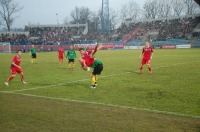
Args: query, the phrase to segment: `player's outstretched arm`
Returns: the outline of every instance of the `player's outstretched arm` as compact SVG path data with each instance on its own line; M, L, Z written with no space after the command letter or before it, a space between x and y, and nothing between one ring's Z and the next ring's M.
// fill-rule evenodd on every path
M85 62L86 61L81 58L79 58L79 61L83 70L88 71L90 71L90 68L86 66Z
M142 49L142 51L138 59L140 60L144 53L144 49Z
M95 48L91 55L91 58L95 58L95 56L94 56L96 52L102 48L102 46L99 46L99 44L97 40Z
M98 41L96 41L96 45L92 54L94 55L97 51L98 49L98 45L99 45Z

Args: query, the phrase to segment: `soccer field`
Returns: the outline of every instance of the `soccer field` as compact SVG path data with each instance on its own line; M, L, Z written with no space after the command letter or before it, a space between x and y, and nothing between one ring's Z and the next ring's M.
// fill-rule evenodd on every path
M69 70L66 59L64 65L60 65L58 61L56 52L48 53L38 53L38 64L31 64L30 56L28 53L22 54L22 60L21 65L25 76L25 80L28 84L24 85L20 83L20 79L18 74L11 82L9 86L4 85L5 80L10 76L10 64L13 54L0 54L0 131L75 131L96 132L111 131L115 132L130 131L190 131L200 132L200 126L200 49L184 49L162 50L154 50L154 55L151 63L153 70L153 74L149 76L146 65L142 74L138 74L140 63L139 56L142 50L132 50L98 51L95 57L103 61L104 69L98 80L98 85L96 89L90 89L91 80L90 77L91 72L82 71L77 59L75 65L75 70Z

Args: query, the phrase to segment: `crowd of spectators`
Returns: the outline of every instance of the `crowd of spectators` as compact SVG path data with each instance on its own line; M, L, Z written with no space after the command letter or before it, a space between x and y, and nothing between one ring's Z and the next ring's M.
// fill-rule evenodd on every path
M73 28L65 27L32 27L25 29L30 32L30 37L31 41L35 43L46 44L61 44L72 43L78 41L79 41L80 36L83 35L84 27L71 27Z
M102 36L96 33L85 33L85 27L34 27L30 28L25 29L30 32L30 36L29 38L31 42L38 44L56 44L60 45L65 44L85 44L94 43L94 40L103 38L102 37Z
M200 39L200 32L194 32L193 34L193 38L194 37L198 39Z
M122 24L118 29L110 34L90 33L91 32L86 33L85 31L85 27L84 26L76 27L58 27L60 26L51 27L53 26L45 27L40 26L36 27L26 27L25 30L29 32L29 35L21 34L4 34L2 33L0 37L0 42L9 42L14 45L22 44L23 45L30 43L49 45L54 44L60 45L65 44L85 44L94 43L95 38L96 39L104 41L113 41L111 40L119 41L123 40L123 39L128 37L135 29L139 27L140 29L134 36L134 38L140 40L145 38L148 37L154 41L161 41L159 40L165 41L166 39L175 38L183 38L188 39L191 35L191 34L195 37L200 38L200 33L198 32L192 34L192 32L196 27L197 29L199 22L200 24L200 16L196 17L193 17L177 18L165 20L163 19L151 21L147 21L132 23L127 26L126 24ZM154 32L155 34L151 36L149 32ZM112 39L112 36L115 36L115 39Z
M0 42L9 42L13 45L16 45L20 44L24 45L28 43L28 36L27 36L24 34L12 34L4 33L6 34L2 33L0 36Z
M188 39L193 30L197 25L199 22L200 24L200 17L195 17L197 18L193 18L177 19L171 20L165 23L163 27L162 25L159 31L158 41L159 40L164 40L170 38L184 38Z
M144 37L148 37L148 33L153 32L157 32L156 38L155 35L149 35L151 39L152 36L153 38L153 40L156 41L162 40L164 41L167 39L173 38L174 39L181 38L188 39L192 33L193 29L200 23L200 16L197 17L193 18L194 17L184 18L180 18L165 20L159 20L142 22L132 23L128 26L127 26L124 24L123 24L118 28L118 32L119 36L122 36L121 39L125 38L129 35L138 27L141 29L135 34L134 38L137 39L143 39ZM198 33L194 34L198 37L199 34Z

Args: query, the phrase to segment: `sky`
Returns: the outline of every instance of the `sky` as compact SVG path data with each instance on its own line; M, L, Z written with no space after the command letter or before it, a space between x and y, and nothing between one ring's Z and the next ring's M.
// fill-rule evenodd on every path
M78 7L83 7L81 6L87 7L93 11L97 11L97 10L101 9L102 0L13 0L16 2L21 6L23 7L23 9L15 15L16 19L12 27L13 28L24 28L25 25L34 24L46 25L49 24L57 24L57 19L60 24L62 24L63 23L65 18L68 17L69 20L70 16L70 12L77 6ZM110 8L117 10L119 10L123 4L127 4L130 0L109 0ZM142 9L144 2L147 0L132 0L133 1L137 2L141 7Z

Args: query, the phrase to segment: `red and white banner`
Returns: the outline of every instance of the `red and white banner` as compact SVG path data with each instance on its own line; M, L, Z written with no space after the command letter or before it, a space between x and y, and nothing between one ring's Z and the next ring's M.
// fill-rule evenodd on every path
M114 47L117 48L124 48L124 44L115 44Z
M165 49L176 49L176 46L174 45L162 45L162 47L160 48Z

